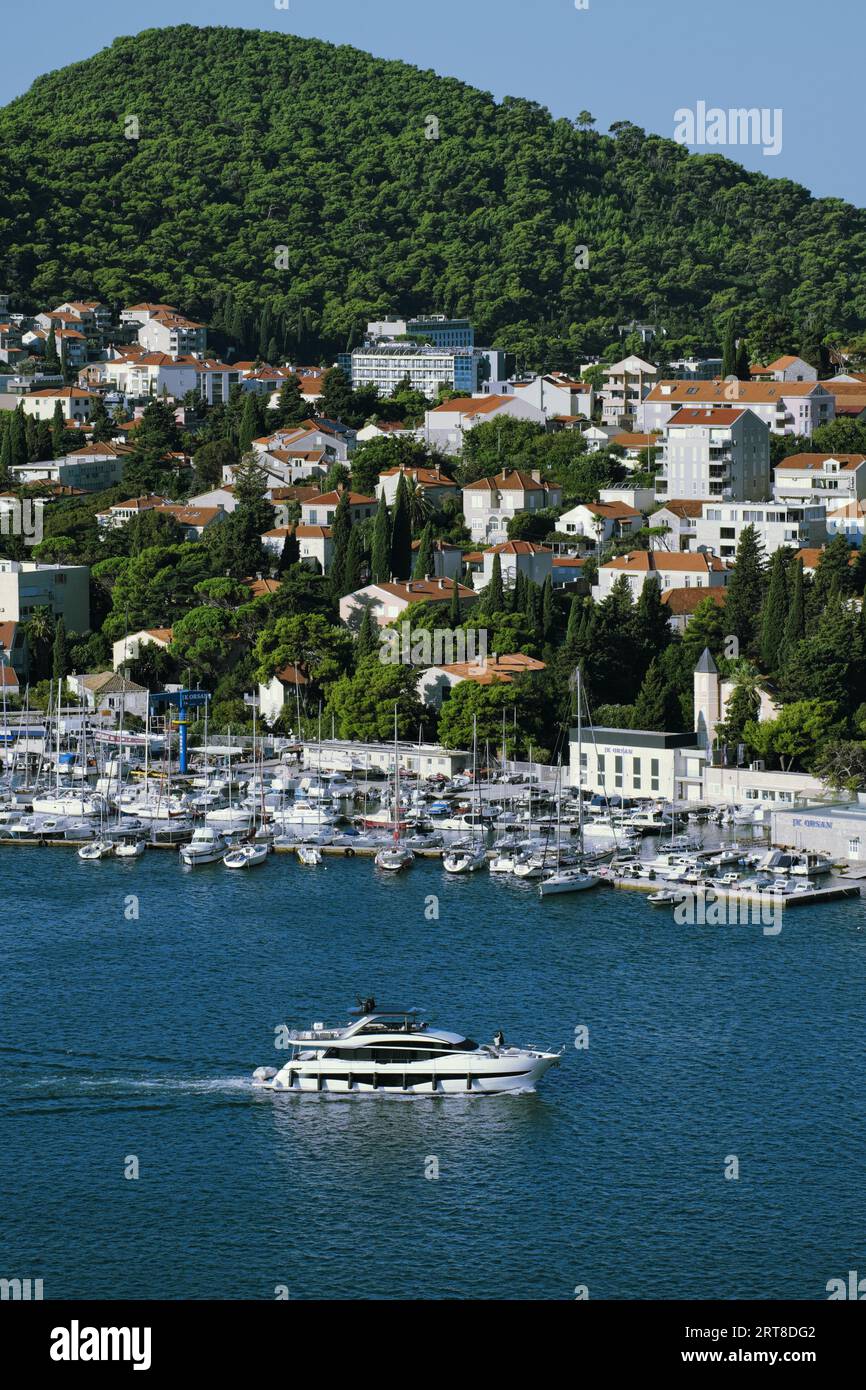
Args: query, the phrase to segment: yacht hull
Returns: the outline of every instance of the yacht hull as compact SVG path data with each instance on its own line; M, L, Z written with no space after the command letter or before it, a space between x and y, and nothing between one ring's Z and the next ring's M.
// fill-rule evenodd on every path
M489 1061L469 1065L456 1059L453 1069L441 1067L434 1072L428 1063L416 1067L358 1062L354 1065L330 1060L316 1063L296 1061L283 1068L271 1079L253 1082L258 1088L278 1092L354 1095L367 1094L414 1096L520 1093L534 1090L538 1082L559 1059L559 1054L535 1054L530 1058L505 1055Z

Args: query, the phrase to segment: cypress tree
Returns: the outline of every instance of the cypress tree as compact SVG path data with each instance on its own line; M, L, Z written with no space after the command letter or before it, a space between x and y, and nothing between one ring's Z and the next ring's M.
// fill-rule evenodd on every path
M377 653L379 649L379 633L377 624L373 620L371 607L365 605L358 633L355 651L356 659L356 665L360 664L364 659Z
M760 660L765 672L775 671L779 663L779 652L783 649L785 628L788 615L786 557L783 549L777 549L771 558L769 584L762 608L759 650Z
M337 598L342 597L347 591L344 585L349 544L352 527L352 521L349 500L349 493L344 489L341 493L331 526L332 555L329 575L333 594Z
M238 447L242 456L251 450L253 440L259 436L259 431L254 392L247 392L241 414L238 438Z
M554 622L552 583L552 577L548 573L542 586L541 601L541 622L542 632L545 640L549 640L553 630Z
M293 373L285 379L280 389L277 408L280 426L286 426L298 424L309 417L310 407L303 397L300 380L297 375Z
M416 579L422 579L435 573L435 563L433 547L432 521L428 521L424 527L420 539L413 570L412 577Z
M395 579L404 580L410 577L412 565L411 536L411 524L405 479L405 475L401 473L396 492L391 532L391 573Z
M740 380L745 381L750 381L750 367L748 349L745 340L741 339L737 349L735 367L735 373Z
M65 423L61 405L58 399L55 404L51 425L52 447L55 457L61 457L65 454L66 446L66 436Z
M492 616L503 611L505 605L500 556L498 552L493 557L490 580L484 591L482 599L482 610L487 614Z
M639 729L662 731L666 730L671 702L669 686L658 660L653 660L646 673L634 706L635 727Z
M455 576L453 583L452 597L451 599L449 617L449 625L453 631L460 625L462 619L458 580Z
M388 510L383 491L380 495L374 526L371 556L371 581L376 582L387 582L391 575L390 564L390 527Z
M577 595L573 595L570 604L565 641L566 647L570 649L577 638L581 625L583 616L582 611L582 605Z
M12 414L10 426L10 443L13 465L24 465L27 461L26 427L22 403L20 403ZM64 429L62 412L59 399L55 405L55 420L59 412L61 424L61 429Z
M640 650L641 670L645 671L652 660L670 644L672 637L668 610L662 602L660 583L655 578L649 579L643 585L635 608L634 621L635 640Z
M723 378L727 378L736 374L736 340L732 315L728 316L724 330L721 373Z
M52 660L53 667L52 674L54 680L64 680L69 671L69 654L67 637L64 619L61 616L57 621L54 638Z
M754 525L744 527L737 549L734 570L727 592L725 608L726 625L729 633L738 639L740 656L753 656L757 648L760 614L763 597L764 578L762 549Z
M361 528L357 526L352 526L350 531L343 578L343 593L352 593L361 587L363 580L364 554L364 547Z
M787 617L784 630L782 651L779 655L780 664L788 660L797 644L805 635L805 577L803 565L796 557L793 563L793 579Z

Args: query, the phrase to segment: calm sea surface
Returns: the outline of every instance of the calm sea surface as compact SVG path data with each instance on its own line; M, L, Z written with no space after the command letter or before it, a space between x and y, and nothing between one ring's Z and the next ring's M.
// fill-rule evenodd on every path
M43 1278L45 1298L272 1298L283 1285L291 1298L572 1298L579 1284L594 1298L826 1298L826 1281L866 1267L864 1052L866 1048L866 902L789 911L779 937L751 927L678 926L635 894L608 890L541 901L531 885L479 876L449 880L435 860L388 880L360 857L306 869L284 855L245 875L214 865L183 872L172 851L149 852L143 861L82 863L71 850L1 847L0 852L0 1277ZM443 1099L279 1097L250 1090L252 1068L282 1061L272 1042L278 1024L343 1021L358 992L427 1011L431 1020L488 1042L500 1026L509 1040L566 1047L535 1096ZM439 920L425 919L425 898L439 897ZM139 920L124 916L129 894L139 896ZM573 1046L578 1026L589 1027L588 1050ZM138 1179L123 1176L129 1155L138 1159ZM740 1178L724 1179L733 1155Z

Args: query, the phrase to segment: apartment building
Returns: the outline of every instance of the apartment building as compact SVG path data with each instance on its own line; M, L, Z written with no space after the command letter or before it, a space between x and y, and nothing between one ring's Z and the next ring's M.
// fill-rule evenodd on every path
M753 380L769 380L781 382L816 382L818 377L817 370L798 356L783 355L765 366L750 364L750 375Z
M777 500L797 502L812 500L816 502L823 501L830 507L840 507L848 502L866 498L866 456L860 454L842 455L804 453L789 456L774 468L774 495Z
M603 425L629 429L634 426L641 404L657 378L659 368L633 354L605 368L603 386L600 392ZM646 425L637 428L647 429Z
M87 631L90 625L89 570L88 566L70 566L43 564L33 561L17 561L0 557L0 623L26 623L39 608L47 607L55 619L63 618L67 631L79 633Z
M836 413L835 399L823 383L813 382L698 381L662 380L653 385L637 411L636 428L646 432L664 430L675 413L682 408L718 409L747 408L757 415L773 433L811 436L815 428L832 420Z
M783 546L795 549L821 547L826 543L828 532L826 507L822 504L798 502L757 505L753 502L727 502L722 505L705 503L695 523L694 545L697 549L710 551L721 558L733 560L743 531L747 527L753 527L767 556Z
M729 498L733 500L766 500L771 494L771 478L768 427L750 408L681 408L668 420L663 458L663 470L657 484L657 494L662 501L669 495L678 499Z
M452 399L426 412L424 425L420 433L425 442L445 453L455 453L461 451L465 433L480 424L509 417L523 420L543 426L547 423L543 411L514 395L486 394Z
M470 392L477 391L486 372L486 366L482 369L483 353L471 347L444 348L417 342L381 342L358 347L351 354L347 369L354 389L374 385L382 396L391 396L398 385L408 378L411 387L429 397L435 397L441 387ZM347 370L342 359L338 365Z
M634 600L638 599L645 583L649 581L658 583L662 591L675 588L709 589L726 587L730 576L730 566L717 556L703 552L693 554L637 550L614 558L599 566L597 583L592 590L592 596L597 603L607 597L616 582L623 576L627 579Z

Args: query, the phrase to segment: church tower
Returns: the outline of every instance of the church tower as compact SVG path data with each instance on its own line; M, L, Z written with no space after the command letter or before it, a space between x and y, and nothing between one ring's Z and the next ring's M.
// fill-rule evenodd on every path
M720 680L718 671L709 649L705 648L693 673L695 729L700 746L710 751L714 744L716 727L721 721L721 701Z

